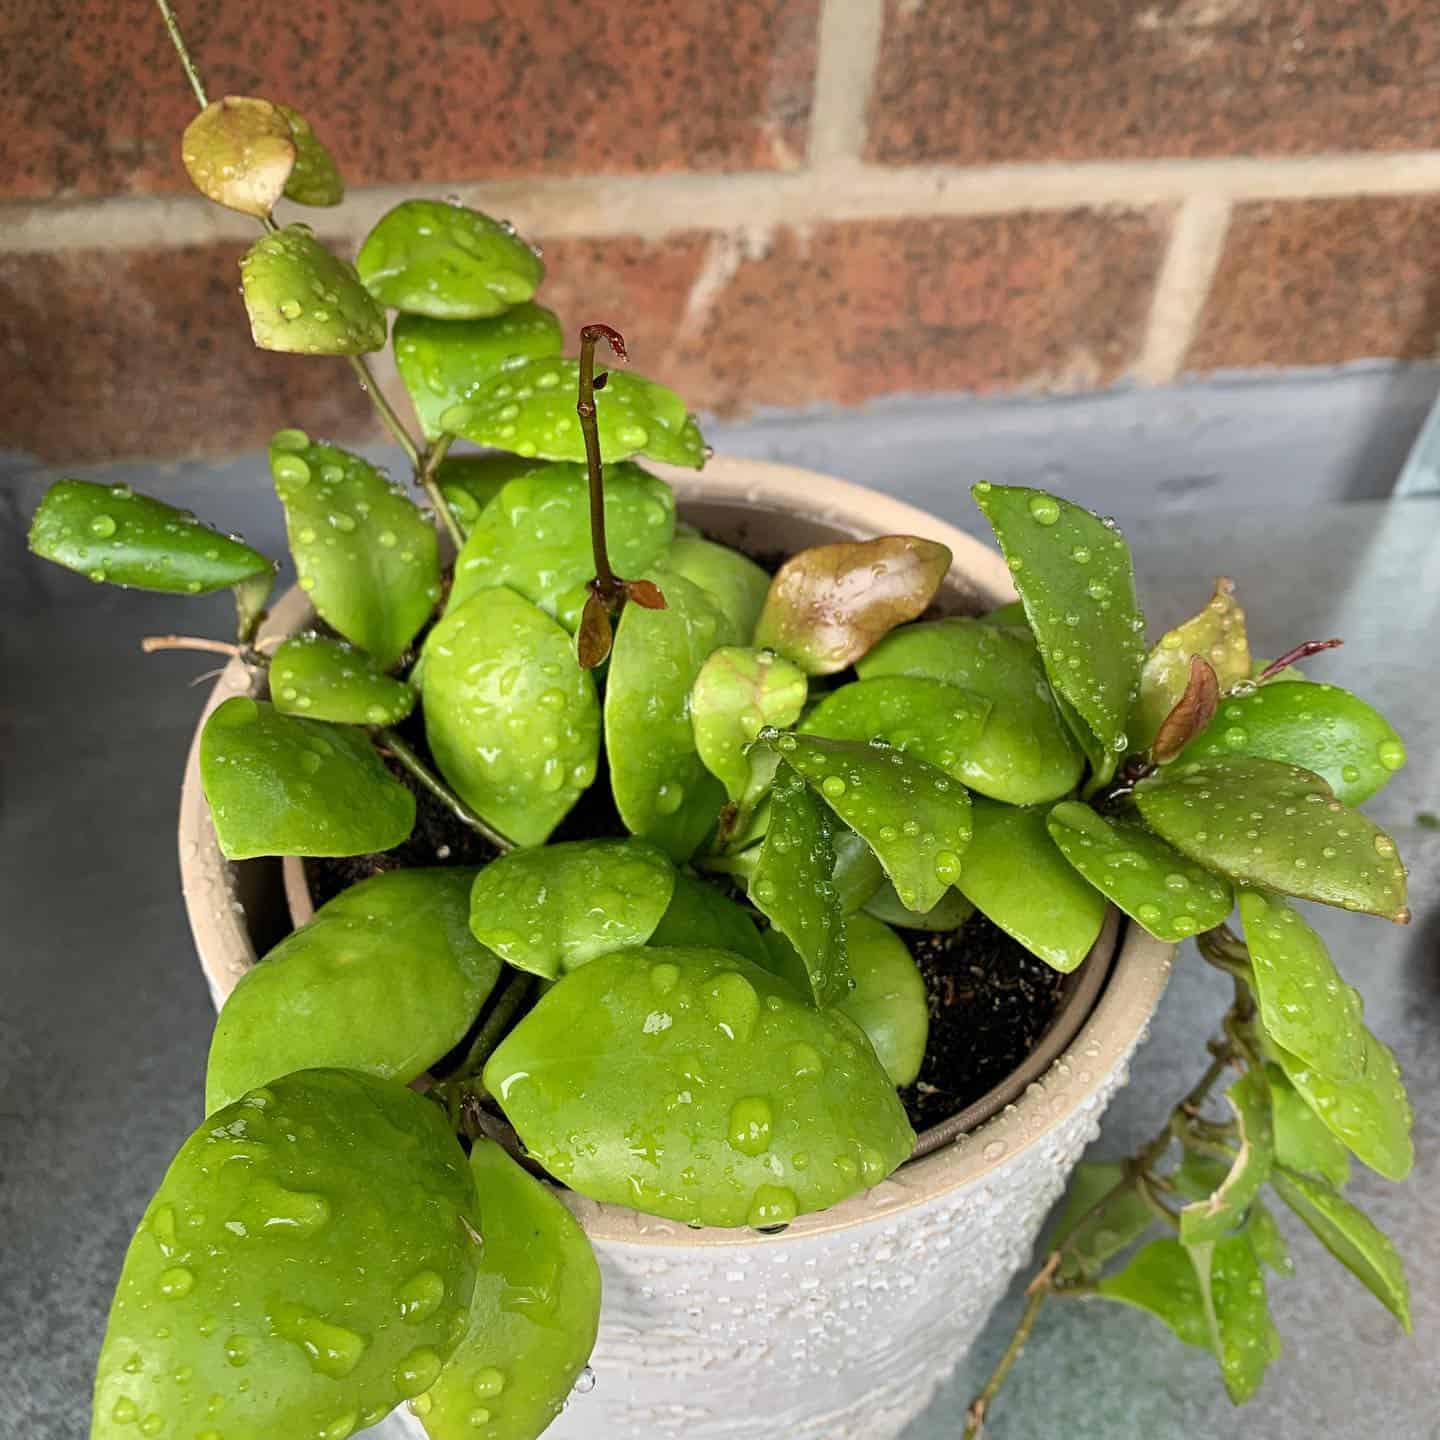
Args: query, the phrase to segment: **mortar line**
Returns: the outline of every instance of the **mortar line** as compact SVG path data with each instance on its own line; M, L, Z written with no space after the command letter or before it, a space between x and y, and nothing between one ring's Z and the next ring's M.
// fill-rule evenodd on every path
M867 132L867 108L882 39L884 15L884 0L824 0L820 18L813 100L810 119L809 164L812 170L845 169L861 163Z
M1198 329L1211 286L1222 256L1232 211L1232 203L1223 197L1201 195L1184 202L1177 215L1156 285L1139 354L1131 374L1144 384L1167 384L1177 379Z

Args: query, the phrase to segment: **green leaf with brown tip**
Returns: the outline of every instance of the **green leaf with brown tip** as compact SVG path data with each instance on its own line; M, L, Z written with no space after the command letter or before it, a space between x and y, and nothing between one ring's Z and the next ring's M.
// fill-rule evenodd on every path
M995 626L965 617L908 625L886 637L855 665L863 683L884 676L913 676L939 681L989 700L992 708L979 737L960 759L960 777L969 788L1007 803L1028 804L1058 799L1072 791L1081 777L1084 762L1051 692L1032 636L1019 628Z
M730 621L737 634L744 638L750 637L763 606L770 582L770 576L746 556L731 548L694 535L677 534L662 562L665 569L685 577L705 590Z
M1233 907L1234 895L1228 883L1192 862L1139 825L1107 819L1082 802L1067 801L1050 809L1047 820L1048 833L1066 859L1089 883L1157 938L1174 942L1222 923Z
M1125 1165L1114 1161L1081 1161L1073 1172L1063 1205L1044 1243L1044 1253L1063 1251L1058 1276L1066 1281L1096 1276L1105 1263L1138 1239L1156 1222L1155 1214L1139 1193L1135 1182L1126 1183Z
M484 1244L479 1256L468 1331L433 1387L410 1403L432 1440L533 1440L559 1415L594 1346L600 1313L601 1276L585 1232L549 1187L532 1177L494 1141L481 1139L471 1149L470 1166L484 1223Z
M330 445L313 442L300 430L281 430L272 437L269 456L276 492L285 510L287 531L301 586L321 617L344 636L368 652L383 669L394 665L431 614L441 589L435 526L421 514L404 489L357 456Z
M633 839L566 842L500 856L481 871L471 892L470 925L474 936L514 967L549 979L612 951L646 943L666 912L675 884L675 870L662 852L645 840Z
M1277 1193L1330 1252L1396 1317L1406 1334L1412 1333L1409 1285L1402 1262L1392 1243L1369 1218L1325 1181L1281 1169L1272 1180Z
M359 276L374 298L386 307L444 320L471 320L495 316L531 298L546 272L539 255L508 225L467 207L439 201L411 200L400 203L384 215L364 241L356 261Z
M242 290L255 345L265 350L304 354L355 355L383 349L387 338L386 315L360 282L352 266L329 253L303 224L292 224L260 238L240 261Z
M655 947L712 947L731 951L758 964L767 965L768 953L750 912L711 883L677 872L670 903L647 943Z
M1252 1203L1274 1168L1274 1139L1268 1090L1263 1077L1252 1070L1245 1073L1226 1091L1226 1098L1234 1114L1238 1140L1236 1155L1221 1183L1207 1196L1184 1207L1180 1215L1180 1237L1187 1246L1219 1241L1242 1224Z
M273 562L243 543L198 522L193 515L132 491L126 484L104 485L74 479L58 481L48 489L32 519L28 542L32 553L92 579L159 593L200 594L242 584L253 577L264 577L267 584L275 569Z
M270 670L271 698L279 711L337 723L390 726L399 723L412 711L418 697L411 685L386 673L368 654L343 641L308 633L288 639L273 653Z
M469 805L519 846L541 845L595 777L598 762L600 717L593 677L579 667L571 637L559 624L511 589L481 591L459 607L451 606L425 639L421 688L428 744L441 773Z
M1316 1176L1340 1190L1348 1184L1351 1172L1349 1153L1344 1143L1336 1137L1306 1101L1300 1096L1278 1064L1271 1062L1265 1066L1271 1095L1277 1163L1289 1169Z
M1231 756L1168 766L1135 787L1134 800L1149 827L1188 857L1241 883L1398 920L1408 919L1405 871L1392 840L1367 818L1344 807L1321 778L1301 768L1258 757Z
M1179 757L1181 763L1237 754L1262 757L1303 767L1323 777L1343 804L1355 807L1380 790L1406 761L1404 743L1382 715L1358 697L1328 684L1274 685L1268 683L1249 694L1224 699L1210 728L1190 743Z
M544 307L528 301L489 318L466 320L437 319L421 314L401 314L395 323L393 341L397 365L427 440L445 433L440 416L468 399L483 383L515 361L560 355L564 342L558 318Z
M316 136L308 121L294 108L278 103L276 108L288 123L295 148L295 162L284 187L284 196L296 203L314 207L328 207L337 205L344 199L344 182L328 149Z
M1241 1233L1213 1242L1185 1245L1199 1284L1210 1337L1210 1347L1219 1364L1227 1394L1234 1404L1241 1404L1256 1392L1270 1363L1279 1358L1281 1342L1270 1315L1263 1274L1248 1234Z
M436 473L437 482L463 534L468 535L481 513L508 482L537 468L536 460L495 452L495 454L452 456L441 462Z
M927 911L915 911L901 904L893 885L886 880L863 905L865 912L893 927L934 932L946 932L956 930L967 921L974 912L974 906L955 888L948 889L938 902Z
M279 107L266 100L252 97L227 96L206 106L186 127L181 140L181 157L186 170L198 191L217 204L264 220L284 192L297 162L298 149L289 120Z
M1064 973L1075 969L1086 957L1098 936L1105 914L1105 898L1075 871L1050 836L1045 810L1008 806L978 796L972 801L974 836L955 885L976 908L1051 967Z
M947 575L952 555L946 546L913 536L893 535L866 541L837 542L804 550L789 559L774 576L754 633L755 645L776 650L811 675L835 674L853 664L890 631L923 613Z
M752 766L748 751L763 727L787 728L794 723L804 707L808 684L802 670L772 652L737 646L724 646L714 651L701 666L691 693L690 714L697 753L707 769L723 784L732 803L740 805L752 788Z
M877 1183L909 1156L915 1140L889 1079L855 1022L833 1009L815 1009L788 984L736 955L713 949L647 948L606 955L561 978L501 1043L485 1067L484 1081L531 1152L551 1173L581 1194L692 1224L774 1228Z
M464 1332L481 1251L474 1239L482 1222L466 1160L439 1107L394 1082L339 1070L307 1070L278 1079L210 1117L181 1147L147 1209L127 1252L99 1359L91 1433L95 1440L190 1436L222 1424L225 1440L274 1440L280 1436L341 1435L377 1422L397 1404L431 1385Z
M415 796L390 775L362 731L283 714L269 704L238 695L220 705L205 722L200 741L200 774L221 850L231 861L269 855L349 856L385 851L403 842L414 828Z
M1005 555L1054 690L1070 702L1106 750L1121 753L1127 746L1127 720L1139 682L1143 643L1143 620L1136 601L1133 567L1128 546L1116 530L1085 509L1038 490L981 483L971 488L978 507L990 522Z
M967 790L942 771L913 756L883 745L763 732L762 736L806 781L845 824L862 836L875 852L903 905L923 912L936 904L959 874L972 831L970 798Z

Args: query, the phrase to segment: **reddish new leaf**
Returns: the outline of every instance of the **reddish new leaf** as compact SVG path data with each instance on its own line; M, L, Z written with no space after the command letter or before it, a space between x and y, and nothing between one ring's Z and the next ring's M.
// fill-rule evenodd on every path
M1215 714L1220 696L1219 681L1213 666L1201 656L1193 655L1190 660L1189 677L1182 696L1162 722L1152 743L1151 756L1155 763L1164 764L1178 756L1188 744L1207 728Z

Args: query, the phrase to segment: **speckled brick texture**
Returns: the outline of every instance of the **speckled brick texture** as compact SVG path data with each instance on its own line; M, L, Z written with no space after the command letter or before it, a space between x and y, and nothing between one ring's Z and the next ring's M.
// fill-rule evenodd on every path
M1428 0L1012 0L886 0L885 31L871 100L868 155L883 164L980 163L1401 149L1435 146L1440 123L1440 22Z
M1185 364L1188 369L1209 370L1223 367L1329 365L1369 357L1433 359L1440 353L1440 285L1436 237L1440 230L1440 196L1399 198L1370 198L1242 205L1233 216L1223 256Z
M625 4L535 0L351 0L298 4L290 0L177 0L175 7L211 94L260 93L296 105L332 146L350 183L462 180L505 176L791 168L804 156L820 0L625 0ZM178 162L178 134L193 113L193 102L158 17L147 0L72 0L62 5L0 0L0 191L11 197L175 191L189 186Z

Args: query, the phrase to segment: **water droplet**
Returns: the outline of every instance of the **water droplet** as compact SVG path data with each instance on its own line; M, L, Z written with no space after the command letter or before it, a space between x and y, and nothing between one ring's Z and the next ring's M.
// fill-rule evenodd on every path
M760 1230L772 1229L787 1225L794 1220L799 1212L798 1200L794 1192L787 1187L766 1184L756 1187L747 1215L747 1222L752 1228Z
M1381 834L1374 837L1373 846L1377 854L1386 858L1393 857L1396 853L1396 847L1392 839L1385 835Z
M149 1413L140 1421L139 1428L141 1434L150 1437L159 1435L164 1427L164 1419L159 1413Z
M727 1140L732 1147L745 1155L757 1156L768 1150L771 1142L773 1116L770 1104L764 1097L750 1096L737 1101L731 1109L728 1124Z
M411 1324L419 1323L431 1314L443 1301L445 1294L445 1285L441 1276L432 1270L426 1269L419 1272L404 1284L397 1294L396 1299L401 1318Z
M127 1396L121 1396L116 1400L111 1412L111 1417L114 1422L120 1424L127 1424L134 1423L138 1418L138 1410L133 1399Z
M745 977L733 971L726 971L716 976L705 989L704 996L707 1010L722 1032L730 1038L744 1043L750 1038L759 1015L760 1003L755 989Z
M982 1157L987 1161L996 1161L1003 1157L1007 1149L1006 1141L994 1140L987 1143L982 1150Z
M847 787L844 779L838 775L826 775L821 782L821 790L827 798L835 799L841 798L846 792Z
M1089 562L1091 555L1089 548L1083 545L1076 545L1071 552L1071 558L1076 562L1080 564L1085 564ZM1177 635L1176 644L1180 643Z
M406 1356L396 1368L393 1378L402 1398L410 1398L430 1389L439 1375L443 1363L438 1353L430 1347L419 1347Z
M298 1307L286 1306L280 1308L272 1321L274 1333L300 1346L313 1369L332 1378L341 1378L349 1374L359 1362L367 1347L365 1338L343 1327L326 1322L317 1316Z
M1043 494L1036 494L1029 499L1028 508L1031 517L1042 526L1051 526L1057 522L1060 514L1059 504L1053 497Z
M493 1367L485 1367L476 1372L472 1388L475 1395L481 1399L493 1398L503 1392L506 1384L506 1377L502 1371Z
M934 864L936 878L942 883L948 885L954 883L961 873L961 858L957 853L947 850L943 850L936 853Z
M1406 760L1406 751L1403 743L1398 740L1387 740L1380 743L1377 749L1377 759L1384 768L1391 771L1396 771L1404 765Z
M596 1374L590 1366L586 1365L581 1370L575 1381L573 1389L574 1393L582 1395L591 1393L596 1385Z
M659 994L664 995L672 991L679 980L680 974L678 967L672 963L666 962L660 962L651 967L650 974L650 982L653 989Z
M798 1079L806 1079L817 1078L823 1074L824 1064L822 1057L814 1047L804 1042L798 1042L790 1048L789 1058L794 1076Z
M188 1294L195 1284L194 1272L182 1266L167 1268L159 1275L158 1288L161 1296L168 1299L178 1299Z

